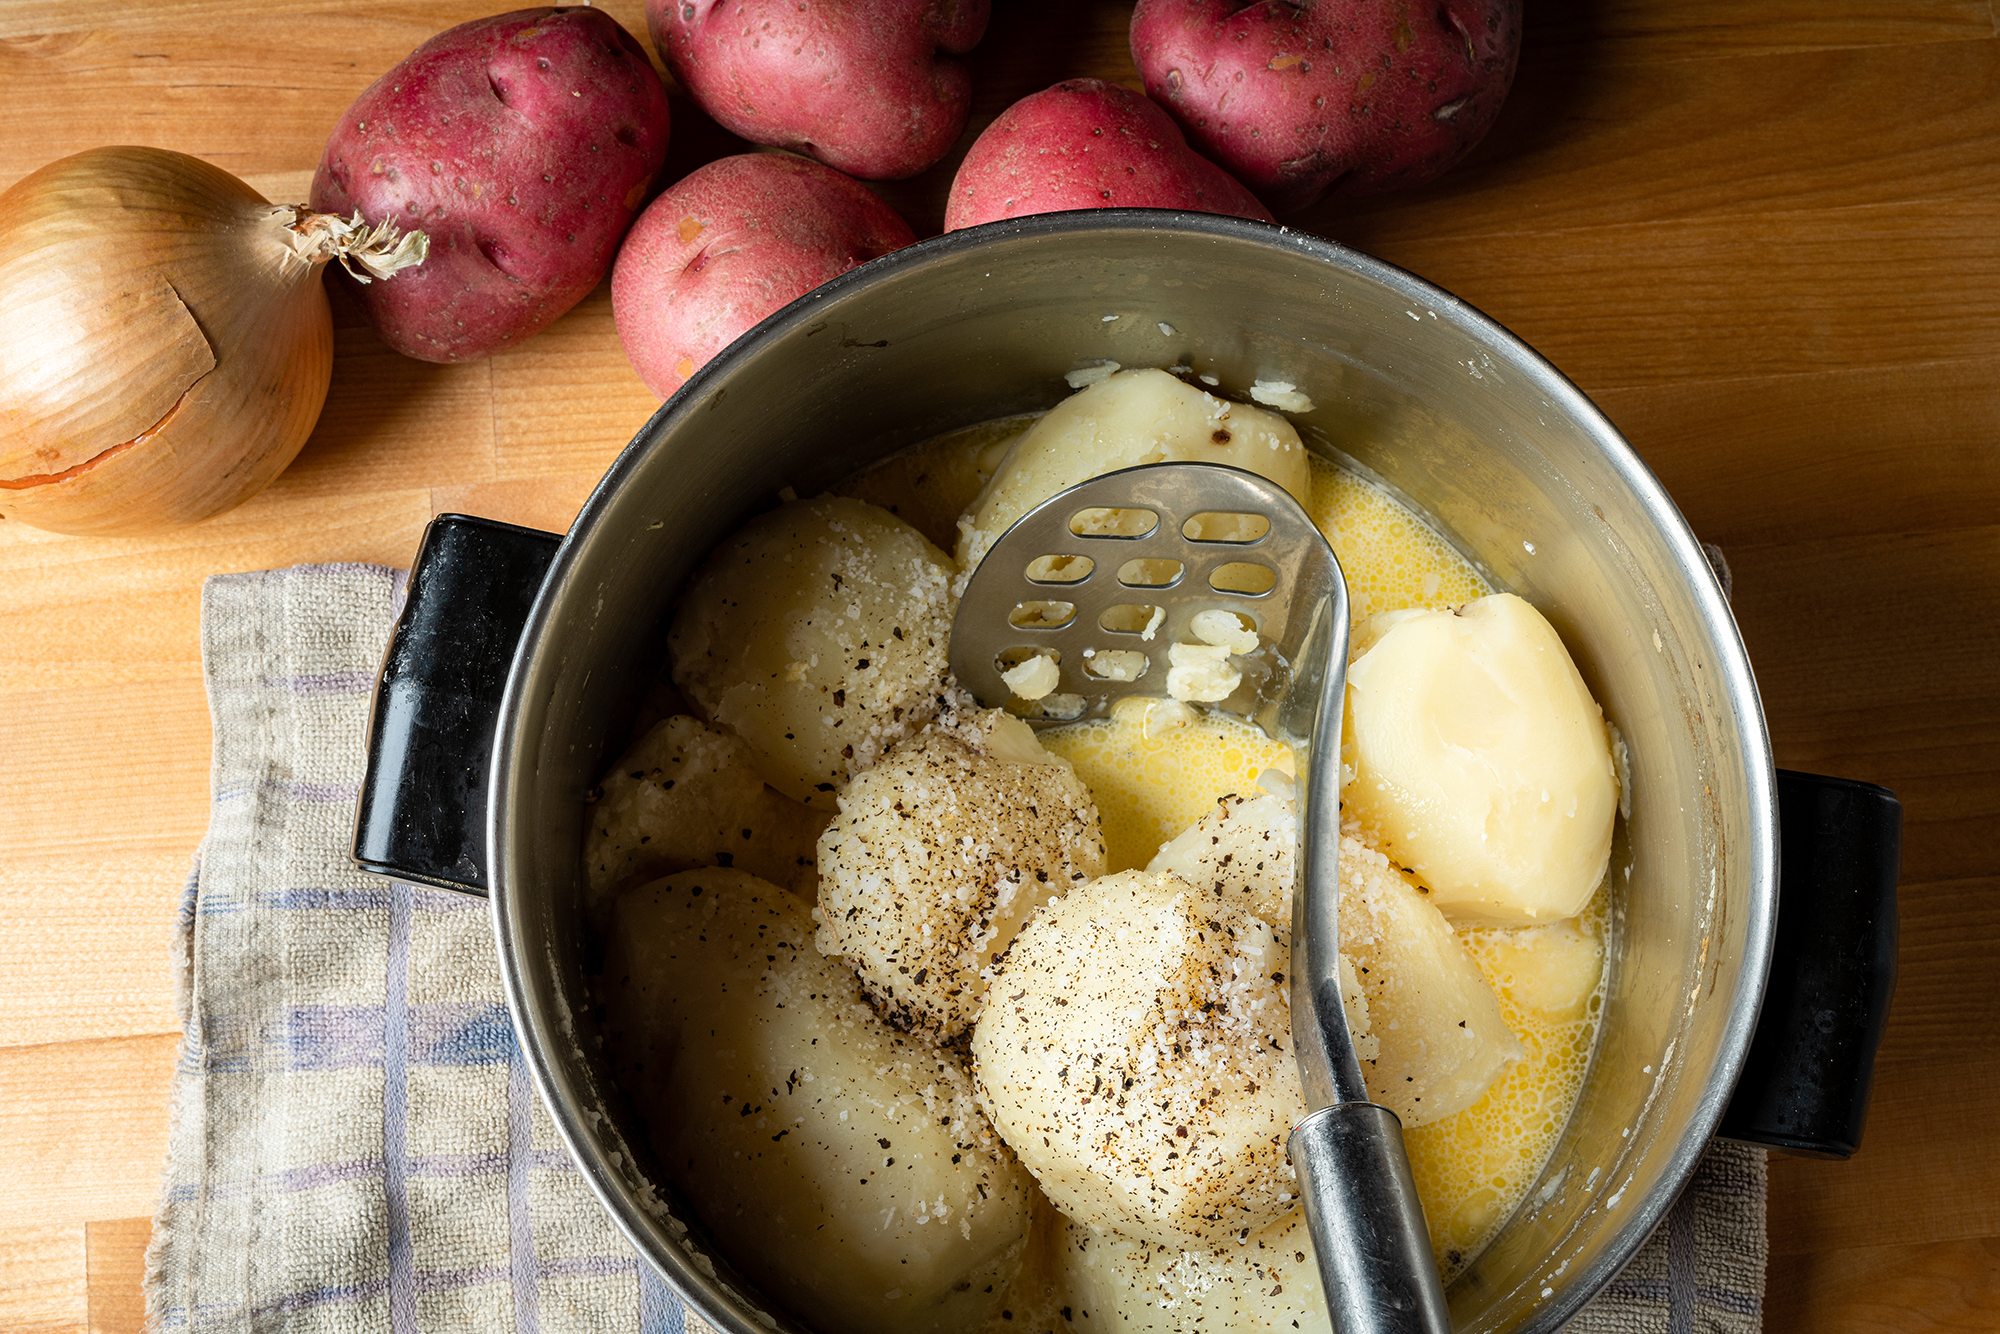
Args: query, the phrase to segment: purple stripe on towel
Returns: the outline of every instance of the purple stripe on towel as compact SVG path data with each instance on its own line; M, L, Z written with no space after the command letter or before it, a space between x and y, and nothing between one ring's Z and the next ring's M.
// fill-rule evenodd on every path
M493 1174L507 1170L506 1156L500 1153L480 1153L476 1154L444 1154L422 1155L411 1158L408 1164L408 1176L451 1177Z
M391 1328L397 1334L416 1334L417 1326L410 1215L405 1170L408 1153L408 1106L406 1024L412 908L411 887L392 881L390 924L385 982L383 1065L383 1098L384 1196L387 1216L388 1290Z
M304 802L334 804L356 800L360 792L360 783L318 783L269 779L260 784L260 790Z
M678 1295L672 1291L658 1271L650 1264L642 1260L638 1266L640 1318L639 1334L686 1334L684 1306Z
M297 1071L321 1071L359 1068L382 1064L385 1058L385 1020L383 1007L364 1005L314 1005L291 1008L287 1013L282 1034L283 1052L278 1069ZM400 1024L389 1024L389 1028L400 1029Z
M359 1179L374 1178L383 1172L383 1163L380 1159L368 1158L291 1169L260 1175L256 1185L257 1194L265 1194L274 1191L290 1192L313 1189Z
M532 1158L532 1107L534 1095L524 1060L516 1059L510 1063L507 1097L508 1157L507 1192L516 1334L539 1334L539 1295L530 1189L530 1170Z
M390 908L390 890L384 886L363 888L339 887L299 887L262 893L257 896L257 907L291 910L379 910Z
M380 1279L356 1284L326 1287L288 1295L254 1308L251 1314L254 1319L301 1310L309 1307L369 1300L381 1295L386 1284Z
M510 1271L504 1266L487 1266L473 1269L445 1271L422 1271L415 1276L416 1287L421 1291L434 1292L507 1281Z
M193 1198L198 1194L210 1200L227 1200L255 1196L261 1197L315 1189L356 1180L372 1179L384 1174L384 1164L381 1159L364 1158L261 1173L252 1180L212 1181L198 1191L192 1188L179 1198Z
M560 1258L539 1262L537 1268L542 1279L593 1278L632 1273L638 1261L633 1255L601 1255Z
M565 1148L533 1149L531 1156L531 1167L540 1170L572 1172L578 1171L574 1161Z
M408 1020L408 1060L417 1067L503 1065L515 1059L517 1050L508 1013L503 1003L480 1004L442 1004L411 1007Z
M1762 1315L1761 1298L1757 1295L1699 1285L1696 1290L1697 1298L1703 1305L1740 1315Z
M372 691L376 677L376 672L352 670L322 674L304 674L288 676L267 674L262 679L263 686L268 689L286 690L297 695L356 694Z

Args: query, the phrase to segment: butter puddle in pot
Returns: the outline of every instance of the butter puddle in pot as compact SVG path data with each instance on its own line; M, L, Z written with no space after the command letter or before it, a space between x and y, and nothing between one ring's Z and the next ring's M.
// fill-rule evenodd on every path
M1343 982L1373 1095L1400 1115L1441 1267L1467 1262L1521 1199L1570 1115L1595 1040L1607 915L1603 885L1618 794L1609 729L1546 621L1518 597L1494 594L1436 533L1369 483L1306 452L1281 415L1218 398L1159 370L1102 376L1041 418L977 426L887 460L819 499L784 503L723 543L688 585L669 636L681 712L656 723L607 777L585 846L593 922L608 940L601 986L616 1074L645 1118L657 1158L734 1264L815 1328L838 1331L1327 1329L1283 1140L1301 1112L1284 981L1297 822L1288 752L1246 722L1166 700L1126 699L1110 717L1036 734L1006 711L977 709L943 671L955 586L1013 516L1085 476L1170 457L1227 462L1272 476L1305 503L1343 561L1357 618L1343 773Z

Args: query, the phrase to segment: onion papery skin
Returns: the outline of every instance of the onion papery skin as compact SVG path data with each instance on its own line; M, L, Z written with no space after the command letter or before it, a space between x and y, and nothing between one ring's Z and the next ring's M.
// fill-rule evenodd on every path
M191 156L154 148L106 146L43 166L0 197L0 516L56 532L85 535L144 534L196 522L236 505L264 488L294 459L313 429L330 385L333 349L332 321L318 263L300 257L291 246L294 210L276 208L232 174Z

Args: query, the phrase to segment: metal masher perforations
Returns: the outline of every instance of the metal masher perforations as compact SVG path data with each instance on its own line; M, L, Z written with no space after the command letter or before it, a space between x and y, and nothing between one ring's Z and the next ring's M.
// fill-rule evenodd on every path
M995 703L1013 698L1001 674L1032 655L1051 658L1060 677L1043 710L1014 703L1031 721L1045 725L1095 714L1127 694L1164 695L1170 645L1197 641L1190 623L1203 610L1231 611L1265 643L1259 651L1232 660L1243 680L1220 707L1248 716L1258 712L1302 631L1290 609L1303 604L1295 586L1320 535L1294 500L1272 481L1247 471L1204 465L1197 468L1149 466L1117 472L1086 482L1025 515L990 549L959 604L950 661L959 681L980 700Z

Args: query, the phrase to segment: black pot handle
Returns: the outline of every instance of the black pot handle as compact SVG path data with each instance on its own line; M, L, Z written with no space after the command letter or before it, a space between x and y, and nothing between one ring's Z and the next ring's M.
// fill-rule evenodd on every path
M1806 1156L1847 1158L1859 1145L1872 1084L1874 1061L1894 989L1898 932L1896 889L1900 865L1901 807L1893 792L1871 784L1780 770L1777 774L1781 847L1779 913L1763 1005L1748 1056L1717 1133Z
M484 897L490 888L486 863L487 784L502 692L527 617L561 539L555 534L466 515L446 514L429 523L410 575L406 604L393 630L375 691L352 855L362 870Z

